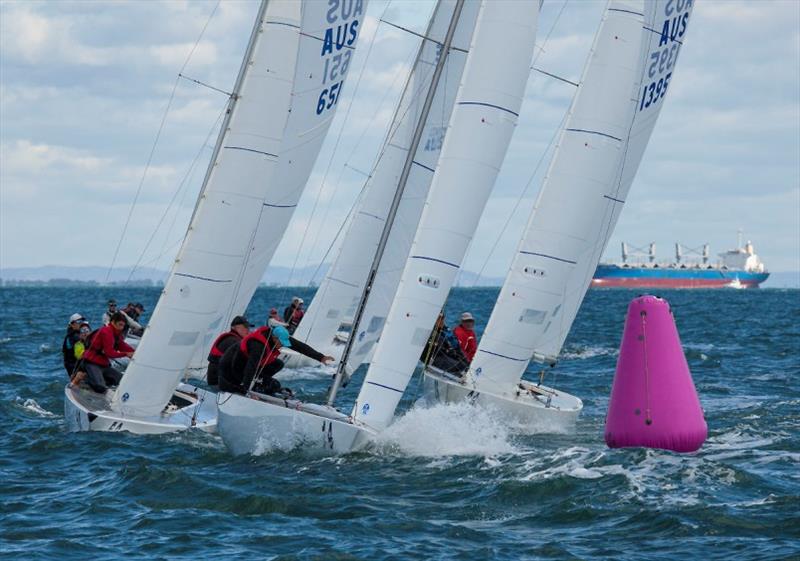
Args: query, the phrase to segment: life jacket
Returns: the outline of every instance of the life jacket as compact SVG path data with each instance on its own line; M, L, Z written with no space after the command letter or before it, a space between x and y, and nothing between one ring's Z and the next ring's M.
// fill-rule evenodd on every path
M119 350L119 343L123 337L123 333L118 333L109 325L96 329L89 334L86 341L84 354L82 358L94 363L95 362L101 365L106 365L110 362L102 347L102 340L97 335L99 331L106 328L111 329L113 337L113 349Z
M275 361L280 356L280 350L273 348L270 339L272 329L268 326L262 326L252 332L242 339L239 348L240 352L248 359L250 354L247 347L250 340L255 340L261 343L264 348L261 359L258 366L263 367Z
M224 354L224 351L218 346L226 339L232 336L237 338L241 338L239 334L234 331L228 331L219 335L214 342L209 353L208 358L209 362L218 362Z

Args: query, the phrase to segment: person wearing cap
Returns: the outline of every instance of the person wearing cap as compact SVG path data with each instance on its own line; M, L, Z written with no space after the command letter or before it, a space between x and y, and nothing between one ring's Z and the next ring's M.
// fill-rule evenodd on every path
M80 335L81 323L86 320L80 313L75 313L70 316L65 337L62 343L62 347L63 363L69 377L73 374L77 361L75 357L75 345L80 339Z
M475 322L474 318L470 312L465 312L461 314L461 322L453 331L465 356L469 362L471 362L477 350L477 338L474 329Z
M109 299L107 303L107 311L103 313L102 321L103 325L107 325L110 323L110 319L113 314L117 312L117 304L115 299Z
M250 325L246 318L242 316L235 316L232 321L230 330L219 335L214 342L209 353L208 358L209 363L206 376L206 380L210 387L218 386L219 382L219 365L220 361L229 347L235 346L243 340L250 332Z
M111 316L109 324L99 329L92 337L89 346L83 354L82 361L87 373L87 380L90 387L98 393L105 393L109 385L118 385L122 377L122 373L111 367L110 359L133 356L134 349L125 343L123 336L123 331L126 325L126 317L120 311Z
M130 333L139 337L143 334L144 328L138 321L138 319L145 308L140 304L134 304L129 302L120 312L126 317L126 326L122 335L126 336Z
M433 366L446 372L457 374L464 372L470 365L463 352L458 341L446 325L444 312L438 316L435 326L421 357L422 362Z
M286 327L288 325L283 321L282 321L278 313L277 308L270 308L269 315L267 324L271 327L278 326L282 326Z
M86 370L82 360L84 354L86 349L90 344L92 336L92 331L89 323L85 320L81 322L79 333L79 339L74 346L74 355L76 362L71 379L71 384L76 387L86 377Z
M303 305L304 301L298 297L294 297L291 304L285 308L283 318L284 323L285 323L290 334L294 332L304 315Z
M334 358L320 353L308 345L291 337L287 328L281 325L266 325L258 328L243 338L239 346L230 346L219 362L219 390L245 395L252 385L254 390L262 393L273 394L283 391L291 396L291 389L282 389L279 382L273 378L283 367L285 363L279 358L282 347L291 348L299 353L325 364L332 362Z

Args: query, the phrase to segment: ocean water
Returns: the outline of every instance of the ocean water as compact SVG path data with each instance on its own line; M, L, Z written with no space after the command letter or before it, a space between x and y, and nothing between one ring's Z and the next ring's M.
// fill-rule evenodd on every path
M514 435L488 413L463 406L423 408L413 405L420 386L413 379L396 422L369 451L341 457L326 457L299 451L232 457L217 436L190 432L156 437L114 433L69 433L65 431L60 346L67 317L76 310L98 322L106 297L142 302L151 310L158 296L158 289L52 288L0 288L0 451L0 559L274 559L278 560L489 559L800 559L800 291L665 291L660 294L670 301L709 425L709 439L698 453L687 455L641 449L609 450L603 442L603 426L627 304L635 291L590 291L555 372L545 382L584 398L585 407L574 434ZM458 289L448 301L448 317L470 309L483 327L497 292L493 289ZM322 397L329 381L322 371L310 368L285 377L283 382L307 397ZM259 289L248 315L262 318L271 306L285 303L296 292L288 289ZM345 404L355 396L361 373L342 395Z

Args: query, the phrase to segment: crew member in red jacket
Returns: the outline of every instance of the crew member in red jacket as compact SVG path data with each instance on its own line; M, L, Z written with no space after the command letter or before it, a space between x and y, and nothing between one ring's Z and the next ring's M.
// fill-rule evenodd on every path
M291 337L286 327L279 325L271 326L267 325L258 328L245 337L238 346L231 346L224 354L219 364L219 389L223 391L244 394L249 390L252 382L257 380L252 389L264 393L273 394L281 391L280 383L272 377L283 368L284 364L279 358L282 347L287 347L324 364L329 364L334 358L320 353L308 345Z
M219 383L218 371L219 363L225 352L229 347L237 345L250 333L250 325L246 318L242 316L235 316L231 323L231 329L219 335L212 345L208 358L209 363L206 376L207 383L211 386L217 386Z
M95 333L89 346L83 354L83 365L87 374L87 382L92 389L99 393L105 393L109 386L118 386L123 374L111 367L110 359L133 356L134 349L125 342L122 334L127 322L125 315L120 312L116 312L111 316L109 324L102 327Z
M453 331L465 356L469 362L471 362L477 350L477 338L474 329L475 322L474 318L470 312L464 312L461 316L461 322Z

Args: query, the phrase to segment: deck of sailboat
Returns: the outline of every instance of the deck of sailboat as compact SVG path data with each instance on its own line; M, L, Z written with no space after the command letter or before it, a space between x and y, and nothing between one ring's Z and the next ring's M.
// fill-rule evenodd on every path
M433 399L445 403L467 402L481 405L496 411L499 415L513 420L515 425L523 432L564 432L572 430L583 407L583 403L578 397L550 387L523 380L504 391L477 390L464 382L460 376L451 374L429 365L424 372L426 394Z
M212 433L216 426L216 400L214 394L202 388L182 382L175 391L168 405L160 415L146 416L134 416L112 410L111 403L115 390L110 390L104 394L99 394L86 387L67 385L65 389L65 419L70 430L105 430L120 431L125 430L140 434L156 434L184 430L190 428L198 428Z

